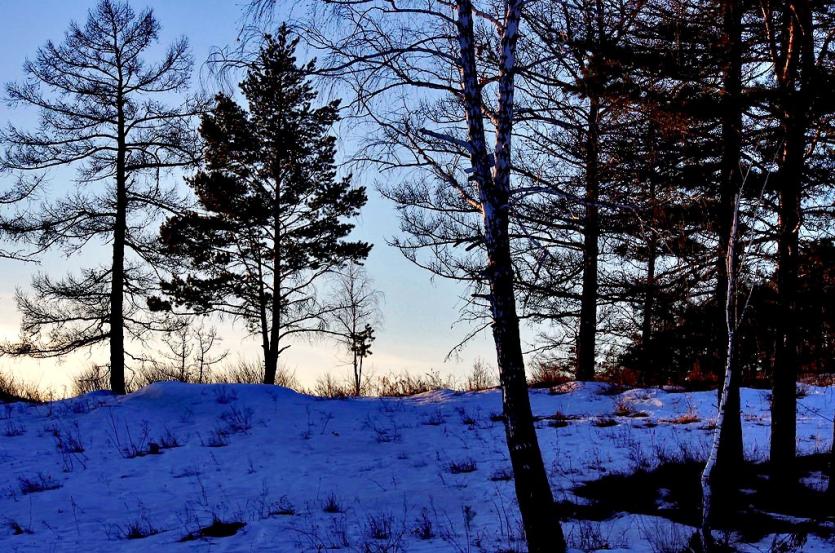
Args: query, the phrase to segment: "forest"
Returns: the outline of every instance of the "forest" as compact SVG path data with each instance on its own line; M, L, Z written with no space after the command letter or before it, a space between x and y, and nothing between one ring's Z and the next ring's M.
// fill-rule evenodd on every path
M162 43L160 29L178 29L139 0L78 1L77 18L33 52L3 52L22 67L22 78L6 82L3 97L13 118L0 126L0 265L35 265L48 255L91 263L62 275L36 270L29 282L16 282L19 336L0 340L0 360L49 360L59 372L62 358L102 359L76 368L69 397L57 397L0 371L0 464L13 477L0 503L1 541L9 551L133 550L148 539L167 550L218 546L219 550L541 552L622 550L670 553L833 551L835 542L835 113L835 2L824 0L247 0L229 25L237 40L214 46L207 59L194 58L188 36ZM444 334L452 357L486 334L496 354L464 374L375 374L367 368L390 307L366 261L383 248L395 250L421 278L448 281L460 289L459 332L434 328L410 337L418 345L431 334ZM303 342L340 352L349 373L302 385L283 363L288 349ZM257 362L234 364L222 349L219 320L245 331ZM355 232L362 217L392 217L400 232L368 240ZM113 501L77 509L78 494L105 476ZM140 480L170 479L171 490L112 482L123 471ZM463 478L495 463L489 479L476 485ZM171 497L184 500L184 514L163 514ZM105 535L87 536L88 524L106 527ZM287 491L271 499L268 484Z

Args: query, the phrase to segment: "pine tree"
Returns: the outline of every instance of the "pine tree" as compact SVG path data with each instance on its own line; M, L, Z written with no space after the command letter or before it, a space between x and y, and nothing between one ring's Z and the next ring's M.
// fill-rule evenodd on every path
M201 313L220 312L242 319L253 333L260 335L265 367L264 383L274 384L279 355L290 346L284 341L289 335L322 331L327 308L316 297L315 283L346 262L363 260L370 252L370 244L345 239L354 227L349 221L367 201L364 187L353 187L351 177L337 178L335 166L335 138L328 133L338 118L338 100L314 109L317 95L308 81L314 63L298 65L294 53L298 40L290 38L287 26L282 26L276 37L266 36L258 58L254 61L240 87L249 107L245 109L228 96L218 95L214 109L203 118L200 132L204 145L205 164L188 182L198 198L199 209L168 218L160 234L167 252L183 261L186 271L161 284L167 297L153 303L158 310L180 304Z

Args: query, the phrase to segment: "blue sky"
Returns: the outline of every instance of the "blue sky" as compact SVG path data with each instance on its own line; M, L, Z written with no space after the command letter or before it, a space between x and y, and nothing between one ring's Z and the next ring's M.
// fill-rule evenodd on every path
M374 187L376 176L372 171L364 171L360 178L369 190L369 203L358 222L356 236L375 244L367 265L368 272L385 296L383 328L379 332L369 367L376 374L405 370L423 372L432 368L462 377L477 357L493 363L495 356L489 334L476 338L457 360L443 362L448 350L466 334L467 326L454 326L464 290L459 285L439 279L431 280L429 274L406 261L399 252L384 243L398 232L398 219L392 204L379 196ZM83 21L94 0L0 0L3 15L0 24L0 82L20 79L22 62L47 40L60 41L70 21ZM240 3L228 0L137 0L132 2L135 9L152 7L162 25L161 45L182 34L189 38L195 61L195 81L211 49L235 42L241 20ZM57 251L44 256L38 266L0 259L0 338L10 339L17 336L19 319L14 302L15 288L28 289L32 274L39 270L56 277L85 264L105 262L110 252L106 246L92 246L68 260ZM342 354L331 341L295 344L288 352L285 362L303 383L310 384L325 371L340 377L347 376L349 368L342 361ZM68 382L69 376L100 355L77 355L65 360L23 361L0 358L0 369L10 370L33 382L60 387ZM257 342L246 338L240 327L224 321L219 327L224 339L223 348L229 349L233 357L256 359L259 354ZM28 126L36 122L32 113L11 109L3 102L0 106L0 122ZM51 176L51 186L58 190L71 185L72 173L58 171Z

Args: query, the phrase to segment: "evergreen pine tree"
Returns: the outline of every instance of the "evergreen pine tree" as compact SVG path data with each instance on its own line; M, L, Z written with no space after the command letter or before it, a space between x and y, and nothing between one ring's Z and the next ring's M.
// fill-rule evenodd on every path
M335 138L328 133L338 118L338 100L314 109L316 94L306 77L314 70L313 62L298 66L294 54L298 39L291 39L287 27L283 25L276 37L266 36L261 51L240 86L249 108L245 109L228 96L218 95L214 109L203 118L200 133L204 143L205 165L188 182L198 198L199 209L172 217L162 226L161 239L169 253L181 259L188 270L161 285L168 298L153 302L158 309L170 308L172 303L201 312L223 312L244 320L253 333L260 334L265 366L264 383L274 383L279 354L289 346L282 340L289 335L323 330L325 309L317 299L314 285L321 277L348 261L362 260L369 254L370 244L346 239L354 225L348 222L366 202L365 188L352 186L351 177L337 178L335 166Z

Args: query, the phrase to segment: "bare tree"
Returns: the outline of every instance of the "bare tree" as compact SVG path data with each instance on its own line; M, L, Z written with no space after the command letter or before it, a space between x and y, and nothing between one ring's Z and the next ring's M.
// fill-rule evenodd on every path
M194 318L186 320L171 332L163 336L161 347L157 356L149 362L150 373L139 371L141 377L147 374L154 375L151 381L160 380L174 380L185 382L208 383L211 379L212 368L225 360L229 352L213 353L220 340L216 327L208 326L202 320L198 324ZM142 386L151 382L147 381L138 383Z
M492 331L500 374L507 443L514 472L517 496L530 552L564 551L565 544L535 431L526 380L516 304L510 230L511 194L511 165L517 49L523 4L522 0L508 0L476 6L472 3L357 1L327 3L335 25L327 26L321 16L305 32L312 46L329 54L320 74L338 79L355 94L351 106L374 125L380 137L358 157L396 171L414 171L414 181L387 194L403 204L403 225L411 237L398 244L410 259L441 274L472 283L477 290L475 306L487 306ZM434 191L425 184L428 175L439 185ZM430 260L421 259L420 250L432 253ZM455 255L461 246L466 249L462 260Z
M328 331L340 342L351 357L355 395L361 395L363 382L363 360L371 354L371 345L375 338L374 332L383 317L380 308L381 292L375 289L372 281L363 267L357 263L349 262L336 276L335 288L331 299L328 320Z
M69 257L91 242L112 243L112 260L108 265L84 269L79 276L70 276L57 281L41 274L34 279L35 296L18 293L18 305L24 319L19 343L2 345L5 354L41 357L60 356L104 343L109 343L110 388L116 393L125 393L125 341L141 340L148 331L166 329L165 321L145 316L145 294L156 287L156 279L149 269L162 263L156 252L152 223L159 214L176 210L182 202L174 190L165 188L160 180L168 171L194 163L197 150L192 117L202 109L202 103L191 99L171 108L162 101L186 92L193 67L186 38L175 41L155 64L142 58L157 42L160 26L151 9L136 13L127 3L114 0L100 0L82 25L71 23L62 43L48 42L23 66L28 80L6 86L11 103L40 109L40 125L32 132L10 126L0 134L5 151L0 159L2 169L39 178L55 167L74 167L77 176L66 197L40 203L33 211L21 214L6 225L9 231L30 241L38 251L60 246Z

